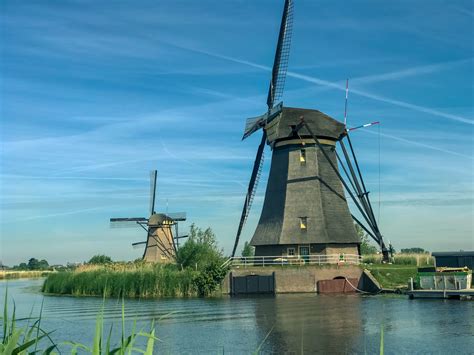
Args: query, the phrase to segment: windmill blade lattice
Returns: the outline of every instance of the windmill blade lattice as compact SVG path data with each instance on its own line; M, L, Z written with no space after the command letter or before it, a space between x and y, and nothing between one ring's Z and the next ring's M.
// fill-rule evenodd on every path
M285 0L283 12L275 55L267 100L268 111L265 118L265 121L260 124L258 118L254 124L259 126L247 126L244 134L244 138L256 131L271 119L271 112L274 105L275 101L280 99L283 93L286 76L286 72L288 65L291 41L291 37L293 24L293 0ZM250 211L251 206L256 192L263 165L263 156L266 140L266 133L263 129L261 140L256 155L242 212L236 236L232 253L233 258L237 249L241 233Z
M155 206L156 188L157 174L157 170L154 170L150 172L150 215L154 214L155 210Z
M147 219L143 217L132 217L130 218L110 218L110 227L113 228L136 228L138 223L139 224L146 224L148 220L149 219Z
M290 52L293 24L293 0L285 0L284 12L283 13L275 56L268 96L267 101L268 108L271 109L274 105L274 103L280 100L283 94Z

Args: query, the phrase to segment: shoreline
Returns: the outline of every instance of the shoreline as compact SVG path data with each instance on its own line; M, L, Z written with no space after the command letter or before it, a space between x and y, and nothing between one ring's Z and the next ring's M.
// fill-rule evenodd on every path
M30 271L22 270L16 271L12 270L10 271L0 271L0 281L5 280L19 279L38 278L47 277L48 275L52 273L56 273L58 271L46 270Z

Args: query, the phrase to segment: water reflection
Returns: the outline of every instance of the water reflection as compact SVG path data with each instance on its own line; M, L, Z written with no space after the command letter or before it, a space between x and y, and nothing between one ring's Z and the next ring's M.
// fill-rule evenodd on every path
M356 295L336 295L294 294L271 297L251 297L204 299L126 300L126 327L129 331L134 321L147 328L153 319L157 321L156 335L163 341L156 344L158 351L173 354L246 354L255 352L262 343L261 349L264 353L313 354L370 354L379 352L381 327L384 328L385 354L440 353L472 354L474 334L474 301L410 300L402 296L385 296L363 297ZM92 344L96 317L102 306L102 298L84 298L44 296L43 327L47 330L55 330L53 336L56 341L71 340L87 344ZM38 313L43 297L39 292L40 280L18 280L9 282L9 293L16 303L18 316L28 316L33 307ZM110 299L105 302L105 330L113 323L116 340L120 334L121 320L121 300ZM3 302L6 282L0 282L0 302Z
M362 329L360 309L362 299L358 296L336 295L332 296L322 295L279 295L273 299L261 300L255 304L257 326L263 330L259 333L272 330L263 349L269 352L285 352L298 354L319 352L324 353L353 353L361 348Z

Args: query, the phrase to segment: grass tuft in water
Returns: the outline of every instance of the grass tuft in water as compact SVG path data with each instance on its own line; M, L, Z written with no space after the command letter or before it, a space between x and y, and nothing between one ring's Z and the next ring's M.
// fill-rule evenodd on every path
M147 331L143 329L136 331L136 321L134 321L131 333L127 335L125 333L125 310L124 301L122 298L122 326L120 340L116 346L112 349L112 324L106 334L104 327L104 311L105 297L100 311L97 316L94 337L92 342L92 346L90 346L70 340L56 343L50 337L51 332L45 332L41 327L42 313L43 305L42 305L39 317L30 323L33 318L17 318L15 303L11 315L9 314L8 305L8 288L5 293L5 297L2 321L3 332L0 344L0 354L5 355L23 355L40 353L46 355L60 353L58 344L70 348L70 353L74 354L87 352L95 355L110 354L118 354L122 355L136 353L141 353L149 355L153 354L156 341L161 341L155 335L155 322L153 321ZM146 346L143 350L135 345L139 338L146 339ZM19 327L17 323L24 323L24 326ZM40 349L39 346L48 346L44 349Z

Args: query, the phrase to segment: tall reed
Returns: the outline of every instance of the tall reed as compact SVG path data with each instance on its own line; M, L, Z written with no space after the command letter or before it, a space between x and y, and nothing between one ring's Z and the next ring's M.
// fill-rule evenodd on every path
M94 336L91 346L70 340L56 343L50 337L51 332L45 332L41 327L42 311L38 318L17 318L14 305L11 315L8 309L8 289L6 289L2 322L3 333L0 339L0 354L5 355L23 355L41 353L45 355L56 354L55 350L57 350L64 345L70 348L70 354L77 354L79 349L82 353L87 352L95 355L108 354L118 354L122 355L136 353L141 353L149 355L153 355L155 341L159 340L155 335L155 325L154 320L151 324L149 332L143 329L138 331L136 321L134 321L131 333L125 334L125 310L124 301L122 298L122 316L120 340L114 344L112 341L112 325L106 334L104 331L104 304L97 316ZM137 341L140 338L146 340L146 345L137 348ZM41 349L42 346L48 346L44 349ZM22 322L22 326L17 325Z
M404 265L423 266L427 266L434 265L434 261L433 257L429 254L395 254L391 259L391 263L397 265ZM379 254L370 254L368 255L363 255L363 263L370 264L382 264L382 256Z
M197 272L190 269L180 270L171 265L137 265L131 264L127 267L122 265L106 266L99 266L80 268L72 272L60 272L48 275L43 285L43 292L57 294L65 294L79 296L95 296L141 298L168 297L179 297L196 296L196 292L193 282Z

